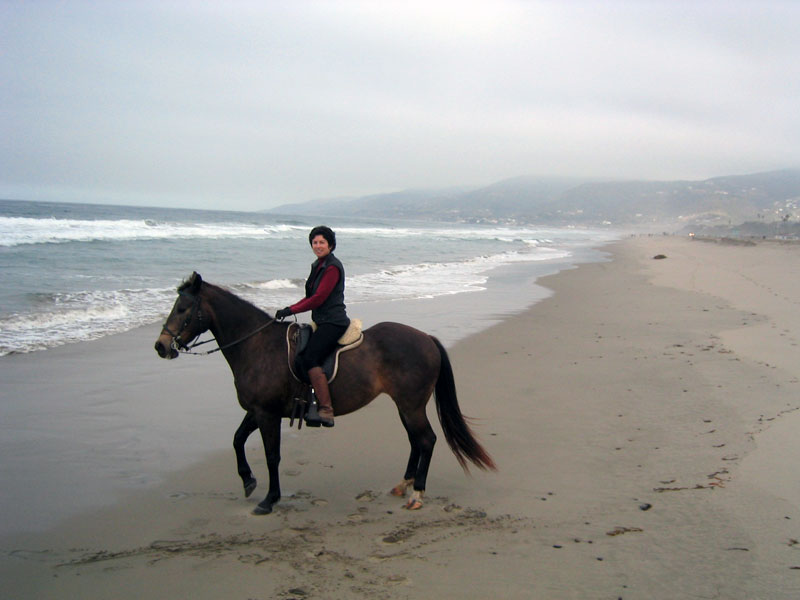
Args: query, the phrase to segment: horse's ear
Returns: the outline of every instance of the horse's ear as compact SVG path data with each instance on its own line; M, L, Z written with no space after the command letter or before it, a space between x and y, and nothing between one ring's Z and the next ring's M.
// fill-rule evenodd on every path
M199 273L193 272L192 276L190 277L189 282L192 292L195 293L199 290L202 283L202 278Z

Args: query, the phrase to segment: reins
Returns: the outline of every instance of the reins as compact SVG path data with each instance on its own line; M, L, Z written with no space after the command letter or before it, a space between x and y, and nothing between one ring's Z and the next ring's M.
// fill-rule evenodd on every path
M182 333L195 317L195 312L198 321L202 321L203 316L199 309L200 297L183 291L178 294L193 298L193 305L189 315L186 317L177 333L174 333L168 328L166 322L162 328L162 332L168 333L172 338L171 347L182 354L194 355L198 356L209 355L236 345L248 339L278 320L273 318L249 333L234 341L210 350L202 352L193 352L192 350L197 347L208 343L216 341L216 338L200 341L193 341L198 339L199 335L187 344L180 341L179 337Z
M236 340L222 346L209 350L201 352L193 352L192 350L197 347L208 343L216 341L216 338L195 342L183 347L186 349L176 349L183 354L195 355L198 356L209 355L236 345L246 340L267 327L277 321L274 318L251 332Z

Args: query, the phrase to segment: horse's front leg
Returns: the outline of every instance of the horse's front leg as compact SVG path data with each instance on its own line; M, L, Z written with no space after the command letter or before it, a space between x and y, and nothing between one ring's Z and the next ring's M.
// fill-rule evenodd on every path
M269 489L266 497L252 512L257 515L270 514L273 509L273 505L279 501L281 495L279 479L280 447L280 433L281 417L273 415L258 415L258 425L262 438L266 456L266 460L269 474Z
M251 469L247 461L245 451L245 444L250 434L258 428L256 419L252 412L248 411L234 435L233 442L233 446L235 450L237 463L237 471L242 480L244 489L245 497L249 497L255 489L257 485L257 481L253 476Z

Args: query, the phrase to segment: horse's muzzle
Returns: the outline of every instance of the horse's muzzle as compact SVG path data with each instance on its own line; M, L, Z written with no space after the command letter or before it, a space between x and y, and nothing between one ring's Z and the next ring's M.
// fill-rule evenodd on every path
M160 357L166 359L173 359L179 357L179 353L172 345L172 339L168 336L163 335L155 342L155 350Z

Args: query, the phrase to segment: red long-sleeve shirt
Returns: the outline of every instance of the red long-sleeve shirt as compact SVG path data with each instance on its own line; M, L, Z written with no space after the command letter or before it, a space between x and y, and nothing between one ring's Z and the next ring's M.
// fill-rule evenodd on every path
M309 311L319 307L328 297L338 283L340 275L338 268L331 265L325 269L316 291L313 295L294 304L289 307L293 314Z

